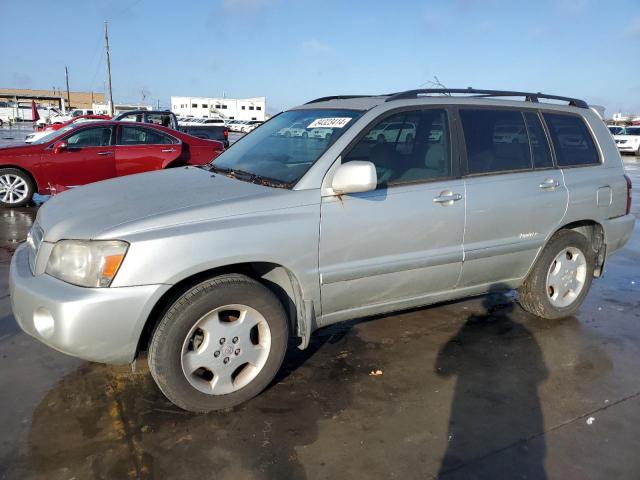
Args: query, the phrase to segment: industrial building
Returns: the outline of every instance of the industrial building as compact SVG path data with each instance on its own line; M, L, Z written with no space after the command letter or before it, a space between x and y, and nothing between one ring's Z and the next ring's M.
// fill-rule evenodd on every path
M196 97L171 96L171 110L178 116L201 118L216 118L246 120L257 120L264 121L266 118L266 97L256 97L243 99Z
M4 88L0 88L0 95L7 100L13 100L20 103L27 100L29 104L33 98L37 104L44 106L60 107L58 99L62 98L65 104L65 109L74 108L78 108L91 109L93 103L103 103L105 99L103 92L91 92L73 91L69 92L69 98L70 102L67 102L67 90L24 89ZM50 98L55 96L55 100Z

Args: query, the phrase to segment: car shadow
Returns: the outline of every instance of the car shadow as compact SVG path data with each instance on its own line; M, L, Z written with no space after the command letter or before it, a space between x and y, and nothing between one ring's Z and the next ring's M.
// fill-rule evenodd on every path
M539 345L531 332L513 318L514 301L498 290L485 297L483 303L486 313L470 315L455 335L447 341L438 353L435 370L440 377L456 377L454 393L449 421L447 449L441 463L438 478L484 478L528 478L537 480L546 478L544 463L546 447L542 436L522 447L505 450L512 445L514 438L526 439L543 432L543 417L538 387L549 375ZM485 456L487 452L501 452L500 456L490 462L489 471L484 473L482 466L476 463Z

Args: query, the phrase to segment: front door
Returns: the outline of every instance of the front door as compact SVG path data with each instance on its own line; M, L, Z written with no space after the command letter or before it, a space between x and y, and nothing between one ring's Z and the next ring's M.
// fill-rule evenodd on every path
M47 169L50 187L74 187L115 177L114 149L112 141L113 126L109 125L86 127L73 131L68 135L55 143L66 142L68 146L63 150L56 152L53 145L47 148L43 154L43 163Z
M460 273L463 253L462 244L465 218L464 185L461 179L455 177L447 110L434 108L399 112L382 119L361 137L355 146L343 154L342 162L365 160L375 164L378 176L377 190L364 193L323 197L321 208L320 249L319 255L322 311L322 324L429 303L428 296L454 288ZM394 136L377 135L389 123L399 124Z
M464 247L465 256L459 288L515 281L526 275L538 252L550 234L556 230L566 211L568 195L561 170L555 168L546 133L536 111L521 111L510 109L460 109L467 156L467 176L466 180L467 212Z

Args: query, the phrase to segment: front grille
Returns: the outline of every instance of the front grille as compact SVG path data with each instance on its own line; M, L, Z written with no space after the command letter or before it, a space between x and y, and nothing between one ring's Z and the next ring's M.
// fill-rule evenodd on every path
M616 143L619 144L624 144L628 141L626 140L616 140Z
M26 241L29 251L29 263L32 274L35 274L35 270L37 257L39 251L44 237L44 233L42 229L36 221L33 225L27 237Z

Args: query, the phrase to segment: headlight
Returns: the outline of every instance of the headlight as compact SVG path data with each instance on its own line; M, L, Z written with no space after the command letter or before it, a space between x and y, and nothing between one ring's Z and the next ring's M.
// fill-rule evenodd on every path
M108 287L114 278L126 254L128 247L128 243L121 241L97 241L61 240L56 243L50 255L46 269L46 273L65 282L85 287Z

